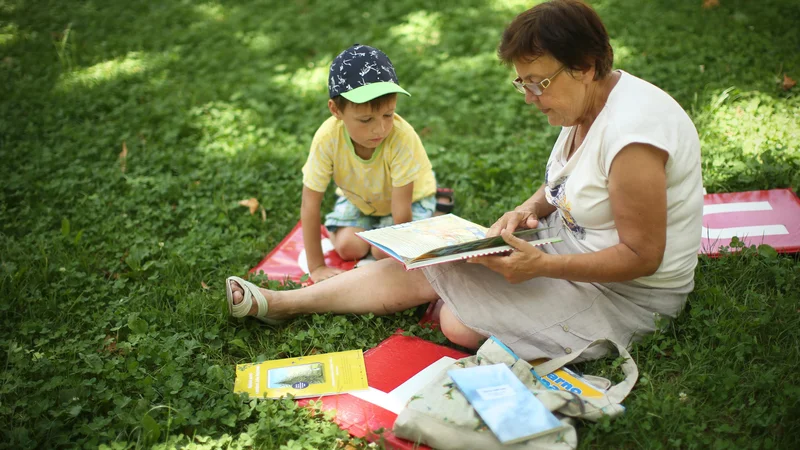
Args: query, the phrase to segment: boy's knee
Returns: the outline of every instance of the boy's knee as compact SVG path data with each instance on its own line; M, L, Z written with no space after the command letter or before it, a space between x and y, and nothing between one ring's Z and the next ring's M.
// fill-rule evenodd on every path
M370 250L372 256L377 260L383 259L389 257L387 253L376 247L372 246Z
M354 260L361 259L366 256L369 251L369 244L360 240L355 241L353 240L345 240L342 242L336 242L335 248L340 257L344 260Z

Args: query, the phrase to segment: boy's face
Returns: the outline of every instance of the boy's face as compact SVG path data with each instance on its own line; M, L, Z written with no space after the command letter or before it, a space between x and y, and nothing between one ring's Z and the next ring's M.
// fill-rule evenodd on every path
M328 106L334 116L343 121L348 133L356 146L368 149L376 149L392 130L393 126L394 113L396 106L396 97L379 109L374 109L368 104L350 104L342 111L338 110L333 100L329 100Z

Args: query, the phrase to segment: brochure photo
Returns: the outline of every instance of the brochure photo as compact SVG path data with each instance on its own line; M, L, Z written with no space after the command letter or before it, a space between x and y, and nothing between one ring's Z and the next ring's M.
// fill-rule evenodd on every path
M564 428L560 421L524 385L504 363L491 365L471 367L463 369L449 370L448 374L470 403L480 417L502 444L509 444L519 442L546 434L559 431Z
M363 353L359 350L348 351L323 354L246 364L237 365L234 393L245 393L252 398L279 398L290 394L296 398L314 397L368 389Z

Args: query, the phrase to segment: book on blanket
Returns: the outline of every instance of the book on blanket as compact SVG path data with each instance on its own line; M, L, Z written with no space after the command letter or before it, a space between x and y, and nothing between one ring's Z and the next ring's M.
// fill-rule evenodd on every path
M360 349L341 352L327 353L300 357L237 365L234 386L234 393L245 393L252 398L278 398L288 395L298 398L316 397L331 394L335 394L368 389L368 385L363 354Z
M405 265L407 270L480 256L510 252L514 249L505 243L501 236L486 238L487 228L451 214L447 214L413 222L404 223L384 228L355 233L362 239L382 250ZM512 234L536 246L550 243L561 242L560 238L535 239L536 234L544 229L530 229L515 232Z
M505 364L478 366L447 371L450 377L472 406L481 419L503 444L511 444L561 430L565 427L552 412L548 410L542 402L536 398Z

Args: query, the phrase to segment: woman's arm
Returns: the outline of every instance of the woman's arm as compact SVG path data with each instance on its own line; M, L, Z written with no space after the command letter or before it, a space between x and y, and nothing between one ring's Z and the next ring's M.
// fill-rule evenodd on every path
M592 254L559 255L550 262L547 276L575 281L593 281L598 282L627 281L654 274L661 264L665 252L667 219L666 202L666 177L665 166L669 155L664 151L646 144L631 144L621 150L611 164L608 187L612 213L619 237L620 243Z
M612 163L609 178L609 193L612 211L619 237L619 244L593 253L559 255L545 253L513 235L504 229L501 234L509 244L518 250L507 257L488 257L474 258L471 262L483 264L501 274L510 282L519 282L539 276L586 282L603 282L628 281L653 274L661 264L666 244L666 180L665 165L668 159L668 153L653 146L642 144L631 144L619 152Z

